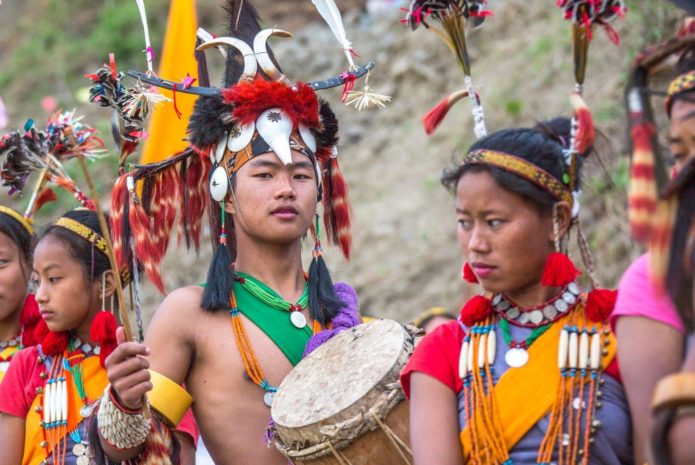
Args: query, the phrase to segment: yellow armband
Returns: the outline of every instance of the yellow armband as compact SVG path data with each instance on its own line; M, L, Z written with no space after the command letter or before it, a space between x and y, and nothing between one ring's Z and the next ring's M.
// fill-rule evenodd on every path
M185 413L191 405L193 400L191 396L183 387L161 374L153 370L149 370L150 376L150 380L153 385L153 389L148 394L148 399L152 408L161 415L168 425L175 428L180 422Z

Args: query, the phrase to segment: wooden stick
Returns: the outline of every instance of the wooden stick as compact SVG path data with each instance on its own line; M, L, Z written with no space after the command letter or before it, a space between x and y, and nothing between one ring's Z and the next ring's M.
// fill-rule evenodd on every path
M97 191L94 183L83 156L79 156L78 159L92 198L96 207L96 211L103 237L105 241L108 252L108 258L114 277L119 313L127 341L133 341L124 293L123 294L122 282L120 274L116 264L113 252L113 246L106 218L100 204Z

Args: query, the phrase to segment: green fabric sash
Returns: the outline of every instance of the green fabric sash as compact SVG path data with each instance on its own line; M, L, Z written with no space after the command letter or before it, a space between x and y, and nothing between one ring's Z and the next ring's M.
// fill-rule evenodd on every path
M239 310L244 315L267 335L281 350L294 367L302 358L307 342L313 334L310 324L300 330L291 324L289 311L280 310L272 307L259 300L243 287L240 283L235 281L233 288ZM276 292L260 281L244 273L236 272L238 276L248 280L252 280L266 291L280 298Z

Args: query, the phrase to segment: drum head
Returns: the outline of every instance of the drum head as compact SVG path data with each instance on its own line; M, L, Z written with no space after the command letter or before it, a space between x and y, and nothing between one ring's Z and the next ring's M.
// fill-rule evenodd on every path
M378 320L370 323L363 324L340 333L313 352L293 369L280 385L272 406L271 414L279 432L291 429L298 429L313 425L317 427L350 419L362 408L366 409L373 405L385 391L392 390L412 350L412 339L401 325L391 320Z

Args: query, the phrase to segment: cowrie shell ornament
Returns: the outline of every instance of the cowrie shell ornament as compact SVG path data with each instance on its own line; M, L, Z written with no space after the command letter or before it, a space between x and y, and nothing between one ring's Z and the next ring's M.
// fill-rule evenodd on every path
M252 140L255 130L255 125L253 122L245 125L238 124L230 133L227 143L227 147L231 153L235 153L244 149Z
M287 165L292 163L292 155L290 147L290 138L293 128L293 123L287 114L279 108L272 108L261 113L256 122L256 127L259 134L283 163Z

